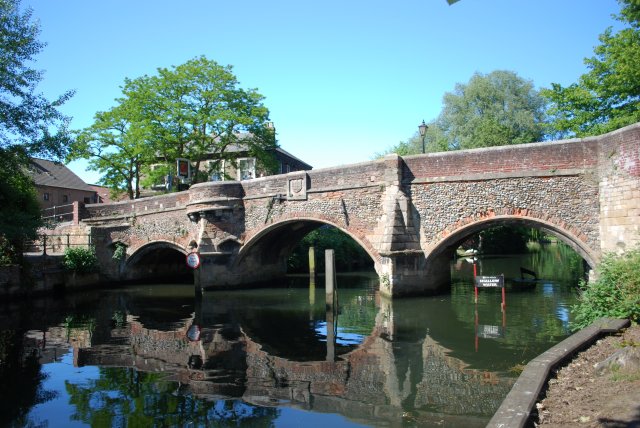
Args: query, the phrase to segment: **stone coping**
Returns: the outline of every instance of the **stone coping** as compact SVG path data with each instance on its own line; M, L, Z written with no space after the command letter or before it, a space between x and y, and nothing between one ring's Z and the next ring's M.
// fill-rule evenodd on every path
M569 359L575 353L591 345L599 336L614 333L630 325L630 320L607 318L601 318L589 326L577 332L551 348L528 363L497 411L489 422L487 427L502 428L522 427L526 426L531 414L540 395L546 385L551 372L555 368L561 363Z

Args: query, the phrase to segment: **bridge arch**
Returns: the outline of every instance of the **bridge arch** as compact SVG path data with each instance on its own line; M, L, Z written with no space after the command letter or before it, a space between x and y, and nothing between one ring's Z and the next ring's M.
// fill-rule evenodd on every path
M186 266L185 257L189 252L181 246L171 241L163 240L156 240L144 244L133 250L125 261L125 277L130 280L159 281L161 282L186 280L193 281L193 272Z
M589 246L581 236L580 232L567 225L562 221L549 216L543 217L530 213L525 215L519 214L495 215L468 218L460 221L444 230L442 234L443 238L431 246L425 255L428 265L439 264L432 262L443 257L450 257L457 247L471 235L493 226L506 225L525 226L542 230L555 236L568 245L582 257L592 270L599 262L599 252Z
M251 234L245 244L240 248L238 256L235 260L233 266L239 266L251 259L259 259L261 263L266 264L280 263L286 261L286 257L304 236L323 225L331 225L353 239L369 256L373 261L376 272L379 272L381 256L371 243L359 229L347 227L331 219L320 215L316 216L306 213L302 215L291 215L273 222Z

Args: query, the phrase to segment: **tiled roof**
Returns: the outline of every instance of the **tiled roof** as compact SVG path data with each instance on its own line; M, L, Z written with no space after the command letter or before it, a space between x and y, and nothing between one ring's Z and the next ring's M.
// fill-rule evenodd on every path
M29 171L36 185L64 188L88 191L90 192L94 190L64 165L47 160L35 158L31 158L31 164Z
M311 170L313 167L309 164L294 156L288 152L279 147L277 147L276 150L277 151L290 158L299 162L307 167L306 169Z

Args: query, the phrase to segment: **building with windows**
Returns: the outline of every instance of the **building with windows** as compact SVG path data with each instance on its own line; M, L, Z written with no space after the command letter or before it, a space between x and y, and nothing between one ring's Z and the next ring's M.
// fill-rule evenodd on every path
M312 166L296 157L279 147L274 148L273 152L276 168L273 172L261 168L256 158L251 156L247 148L240 143L228 146L225 150L227 156L234 159L221 159L213 155L207 156L198 163L198 171L195 171L195 163L186 159L179 159L178 166L169 164L169 169L177 172L177 176L164 176L164 182L156 183L150 187L154 190L164 190L178 186L181 178L183 183L187 184L192 182L191 177L198 174L198 182L209 181L225 181L230 180L241 181L276 174L283 174L296 171L311 170ZM163 166L163 164L152 165L152 170ZM171 186L166 182L169 177L172 181Z
M236 154L237 158L232 161L227 160L207 159L201 162L200 170L211 171L209 181L235 180L240 181L271 175L274 172L261 170L257 163L256 158L249 156L246 150L241 146L233 146L227 148L227 152ZM278 146L273 152L277 165L276 174L283 174L294 171L311 170L312 166L287 152ZM219 169L213 168L212 165L216 165Z
M97 193L79 177L75 174L63 164L47 160L35 158L31 158L31 163L28 171L34 182L41 207L44 209L67 205L71 204L77 200L86 204L97 202Z

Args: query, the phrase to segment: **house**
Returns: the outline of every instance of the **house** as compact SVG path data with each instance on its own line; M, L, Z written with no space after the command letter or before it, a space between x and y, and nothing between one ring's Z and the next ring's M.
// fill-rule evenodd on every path
M188 184L197 172L199 182L205 181L246 180L276 174L282 174L296 171L311 170L312 166L279 147L273 149L273 155L277 166L275 171L267 171L260 168L256 158L250 156L247 148L242 143L227 145L225 152L233 155L233 160L222 160L212 155L207 156L199 162L199 172L194 171L195 163L186 159L179 159L177 165L169 165L170 169L177 172L177 176L172 176L172 187L177 184L178 179L184 179L183 183ZM155 190L163 190L169 188L166 180L170 177L164 176L164 182L154 184L150 187ZM153 169L162 167L163 164L157 164L150 167Z
M209 181L236 180L240 181L270 175L270 172L262 170L257 166L255 158L248 155L246 149L240 145L231 145L225 150L229 153L234 153L238 156L235 161L220 161L210 158L201 162L200 169L205 171L211 170L210 165L216 162L219 162L220 171L211 173ZM273 153L277 164L276 174L282 174L295 171L311 170L312 166L296 157L279 147L276 147Z
M75 200L85 203L97 203L97 195L95 191L63 164L47 160L35 158L31 158L30 166L28 171L33 179L41 207L43 209L72 204Z

